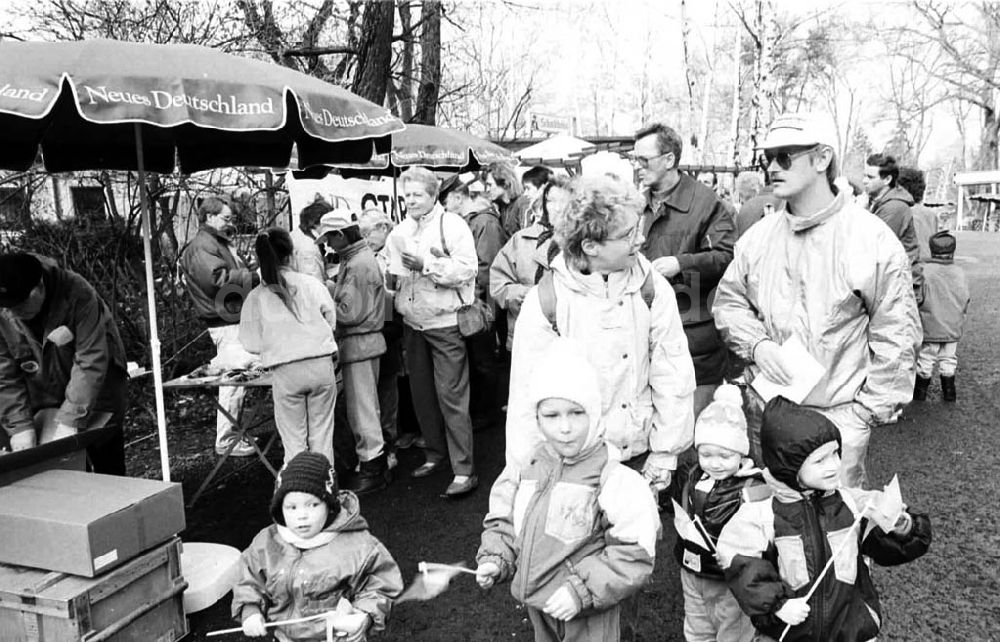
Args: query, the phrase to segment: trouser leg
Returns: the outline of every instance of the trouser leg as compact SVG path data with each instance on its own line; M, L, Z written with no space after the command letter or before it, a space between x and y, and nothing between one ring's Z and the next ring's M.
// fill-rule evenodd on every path
M497 402L497 375L498 367L494 334L490 332L485 332L479 335L465 339L468 354L470 385L470 402L469 411L470 415L483 418L490 417L494 414L499 406Z
M398 381L400 372L401 348L399 339L387 340L387 351L379 359L378 396L381 428L384 442L388 448L393 449L398 433L397 417L399 404L399 396Z
M438 403L435 387L433 363L431 357L431 349L425 337L424 333L406 326L404 332L405 355L413 409L422 434L427 442L426 457L428 462L439 463L445 460L448 455L444 438L444 419Z
M238 335L239 329L237 325L224 326L209 328L209 333L216 347L216 356L212 361L213 365L225 369L244 367L255 360L255 357L246 351L239 342ZM231 416L239 419L245 394L245 388L240 386L225 386L219 388L218 399L220 407L225 408ZM233 437L234 427L228 417L221 410L217 415L217 427L216 448L225 448Z
M841 455L841 482L843 486L851 488L864 488L867 480L866 461L871 428L854 410L853 402L826 409L815 409L823 414L835 424L840 432L842 442Z
M924 342L920 347L917 358L917 376L927 379L932 377L935 365L938 359L939 348L942 344L930 342Z
M308 449L308 421L306 401L306 389L302 384L301 362L295 362L272 367L272 394L276 427L282 442L284 453L284 463L286 464L297 454Z
M433 365L433 378L437 399L444 422L444 435L447 441L447 448L454 475L470 475L474 474L473 453L473 430L468 410L469 404L469 371L465 343L456 327L429 330L424 333Z
M335 459L333 440L335 425L335 411L337 391L335 368L332 358L328 356L309 360L308 369L309 390L305 398L308 427L307 438L308 450L325 455L333 466Z
M343 370L348 420L356 441L356 450L360 463L371 461L383 454L384 445L378 405L377 386L379 361L377 357L358 362L343 364Z
M112 364L108 370L104 384L106 389L114 389L115 393L110 407L103 411L113 413L104 428L106 434L105 438L87 447L87 456L90 461L93 472L97 473L122 476L126 476L124 425L124 420L128 402L128 376L124 370Z
M938 362L941 376L947 377L951 377L955 375L958 363L957 356L957 342L939 343Z

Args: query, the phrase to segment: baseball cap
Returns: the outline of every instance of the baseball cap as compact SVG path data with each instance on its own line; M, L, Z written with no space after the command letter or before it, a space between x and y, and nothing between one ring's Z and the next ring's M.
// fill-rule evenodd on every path
M352 225L358 224L356 215L350 210L346 208L337 208L325 214L321 217L318 230L316 234L317 239L330 232L341 230Z
M758 149L770 149L786 147L806 147L821 144L837 149L836 134L829 120L813 113L804 112L784 114L779 116L772 121L764 140Z

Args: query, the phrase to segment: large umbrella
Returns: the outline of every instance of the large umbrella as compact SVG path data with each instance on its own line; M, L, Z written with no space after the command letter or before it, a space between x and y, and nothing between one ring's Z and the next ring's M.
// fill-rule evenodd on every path
M389 135L405 127L386 110L343 89L284 67L231 55L196 45L164 45L97 40L82 42L50 43L0 42L0 169L27 170L41 153L45 168L52 172L92 169L138 170L139 176L152 360L163 479L170 479L153 281L145 171L170 172L177 168L184 173L235 165L287 167L295 145L299 167L338 162L367 162L375 151L388 151Z
M415 166L421 166L444 171L474 171L495 162L513 163L517 160L510 151L496 144L460 130L417 124L408 124L404 131L391 134L391 149L388 153L376 154L366 163L336 163L332 166L345 174L392 175L399 169ZM315 167L304 173L312 176L322 174L322 169Z

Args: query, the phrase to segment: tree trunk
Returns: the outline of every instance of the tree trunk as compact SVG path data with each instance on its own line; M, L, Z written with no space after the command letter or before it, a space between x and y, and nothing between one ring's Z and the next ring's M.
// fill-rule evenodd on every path
M694 115L695 111L693 91L694 81L691 76L691 72L689 58L689 48L688 43L690 31L690 24L687 15L686 4L686 0L681 0L680 4L681 20L681 34L683 53L682 61L688 98L686 131L691 132L694 126ZM700 147L701 141L693 141L696 148Z
M413 45L414 39L408 35L403 41L400 65L400 84L395 88L396 94L397 115L405 122L411 122L413 115ZM410 4L410 0L398 0L398 10L402 32L406 34L411 29L412 23Z
M995 110L992 106L982 105L983 119L980 152L980 169L987 170L991 170L998 169L998 124Z
M440 60L440 27L441 5L439 0L424 0L421 12L421 19L423 23L421 38L421 76L413 122L431 125L436 124L436 114L440 90L441 69Z
M365 5L362 21L356 65L356 72L351 89L354 93L379 105L384 103L388 84L391 59L391 41L395 6L389 2L370 2Z

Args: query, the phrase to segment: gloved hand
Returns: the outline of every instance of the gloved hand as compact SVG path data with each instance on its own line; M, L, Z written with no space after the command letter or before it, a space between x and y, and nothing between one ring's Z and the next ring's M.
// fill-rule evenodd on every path
M74 427L62 423L58 423L52 433L51 437L52 441L76 435L78 433L78 429Z
M564 585L554 592L547 601L543 608L543 612L558 620L567 621L573 618L580 612L581 608L573 590L568 586Z
M478 565L476 572L476 577L478 585L483 589L487 589L493 586L500 574L500 568L495 562L485 562Z
M662 468L647 461L643 468L642 473L643 477L648 481L651 488L654 492L658 493L668 488L672 478L673 470Z
M248 637L262 637L267 635L267 630L265 626L265 621L263 615L259 613L255 613L243 620L242 624L243 634Z
M805 621L809 614L810 608L807 602L804 598L789 599L779 610L775 612L775 616L788 624L795 626Z
M37 444L36 434L34 429L29 429L14 434L10 436L10 446L12 451L15 452L35 447Z

